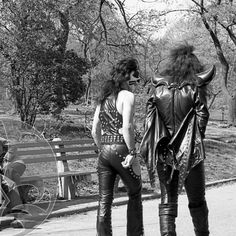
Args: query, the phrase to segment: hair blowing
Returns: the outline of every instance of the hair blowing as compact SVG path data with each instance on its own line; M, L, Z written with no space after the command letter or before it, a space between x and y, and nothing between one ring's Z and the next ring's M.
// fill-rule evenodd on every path
M118 93L122 90L122 83L126 81L130 80L130 73L133 71L137 71L138 69L138 62L136 59L132 58L128 58L121 60L114 66L113 67L110 73L111 78L105 82L97 99L97 104L102 104L106 99L108 97L111 95L117 97Z
M193 53L194 49L194 47L190 45L186 44L185 45L181 45L171 50L170 53L169 61L166 65L165 68L161 74L171 76L174 82L180 83L184 81L188 81L189 80L193 82L194 76L191 75L204 71L203 70L203 66L200 62L196 55Z

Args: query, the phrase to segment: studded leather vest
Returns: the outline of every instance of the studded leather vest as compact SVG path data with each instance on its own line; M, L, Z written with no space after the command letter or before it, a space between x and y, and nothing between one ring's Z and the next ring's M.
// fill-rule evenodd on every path
M99 118L101 122L101 126L103 133L103 135L116 135L120 136L119 129L122 128L122 123L123 121L122 116L118 111L116 107L116 101L113 96L106 99L106 100L101 106L100 111Z

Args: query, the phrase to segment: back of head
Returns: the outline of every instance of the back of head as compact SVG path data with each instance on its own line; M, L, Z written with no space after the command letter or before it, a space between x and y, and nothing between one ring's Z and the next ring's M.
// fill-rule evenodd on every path
M180 83L184 81L191 81L196 77L192 76L195 74L203 71L203 66L200 62L196 55L193 53L194 49L194 47L190 45L186 44L184 44L174 48L170 51L170 55L169 60L165 67L164 71L160 74L170 76L174 82Z
M138 66L138 62L136 59L132 58L125 58L127 59L120 60L112 69L110 75L111 73L112 80L114 80L117 84L121 84L122 82L127 81L130 79L130 74L132 71L136 71L139 69Z
M123 82L130 80L130 73L133 71L138 71L139 67L138 66L138 62L136 59L132 58L121 59L115 66L114 65L110 73L112 79L106 80L101 90L100 94L97 99L97 101L99 104L103 103L106 99L108 97L111 95L117 97L118 93L123 89L122 86Z

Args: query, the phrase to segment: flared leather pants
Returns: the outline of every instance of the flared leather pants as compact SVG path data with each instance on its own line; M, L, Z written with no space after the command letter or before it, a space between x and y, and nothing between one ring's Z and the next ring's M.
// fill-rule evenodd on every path
M113 144L111 145L102 145L102 150L99 155L98 166L99 192L99 203L97 217L97 236L112 236L111 215L111 208L113 199L114 187L115 182L117 174L120 176L123 182L127 189L127 193L129 198L128 202L127 211L127 236L143 236L143 218L142 211L141 190L142 186L141 179L141 173L140 169L139 160L135 159L131 167L126 169L120 164L124 159L128 153L128 150L125 144ZM122 215L119 217L123 217Z
M185 181L185 182L184 186L187 194L188 200L190 205L194 205L194 206L198 205L204 201L205 201L205 179L204 162L202 161L198 164L193 168L192 168ZM178 181L179 173L178 171L174 171L173 177L170 183L168 185L167 183L167 179L168 181L171 171L171 167L167 165L167 169L164 171L164 167L160 165L162 165L163 164L158 164L157 168L158 176L160 181L161 195L161 203L177 203L178 199Z
M194 227L195 233L198 236L209 236L208 223L208 210L205 197L205 178L204 161L202 161L191 169L186 179L184 184L189 203L188 205L192 219ZM178 179L179 173L178 171L174 171L173 177L170 183L167 183L167 179L170 177L171 167L168 166L166 170L163 169L164 165L159 163L157 166L157 170L160 182L161 194L161 203L159 206L160 228L162 236L176 236L175 227L175 219L177 216L178 190Z

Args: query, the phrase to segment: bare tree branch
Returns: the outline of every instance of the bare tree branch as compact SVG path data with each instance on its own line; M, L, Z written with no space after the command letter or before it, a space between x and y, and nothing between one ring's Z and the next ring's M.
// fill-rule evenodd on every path
M194 12L199 14L200 12L196 10L190 9L175 9L171 10L166 10L160 13L159 14L160 18L162 16L164 16L171 13L178 12Z
M229 66L228 62L225 57L222 49L221 44L217 36L209 24L206 18L205 13L207 12L204 6L204 0L201 0L201 5L197 4L200 8L201 12L201 16L203 23L205 27L208 31L209 32L214 44L216 51L217 55L222 66L222 77L223 75L222 82L222 89L226 95L230 96L230 94L227 88L227 83L229 70ZM194 0L191 1L195 2Z
M130 27L129 22L127 19L125 11L123 5L120 0L115 0L115 1L117 4L120 10L121 14L123 17L125 23L129 33L129 30L131 30L137 34L137 35L142 36L140 33L135 30L133 29L135 28Z
M106 45L116 47L125 47L130 46L130 43L120 44L116 44L109 42L108 41L108 35L106 25L102 15L102 9L103 5L106 1L107 0L102 0L100 1L99 12L99 16L102 26L104 30L103 33L105 37ZM120 2L119 0L120 4L123 4Z
M210 109L214 102L217 96L221 91L220 89L219 91L218 91L215 93L214 94L211 90L212 97L213 96L211 100L209 106L208 104L208 109Z

